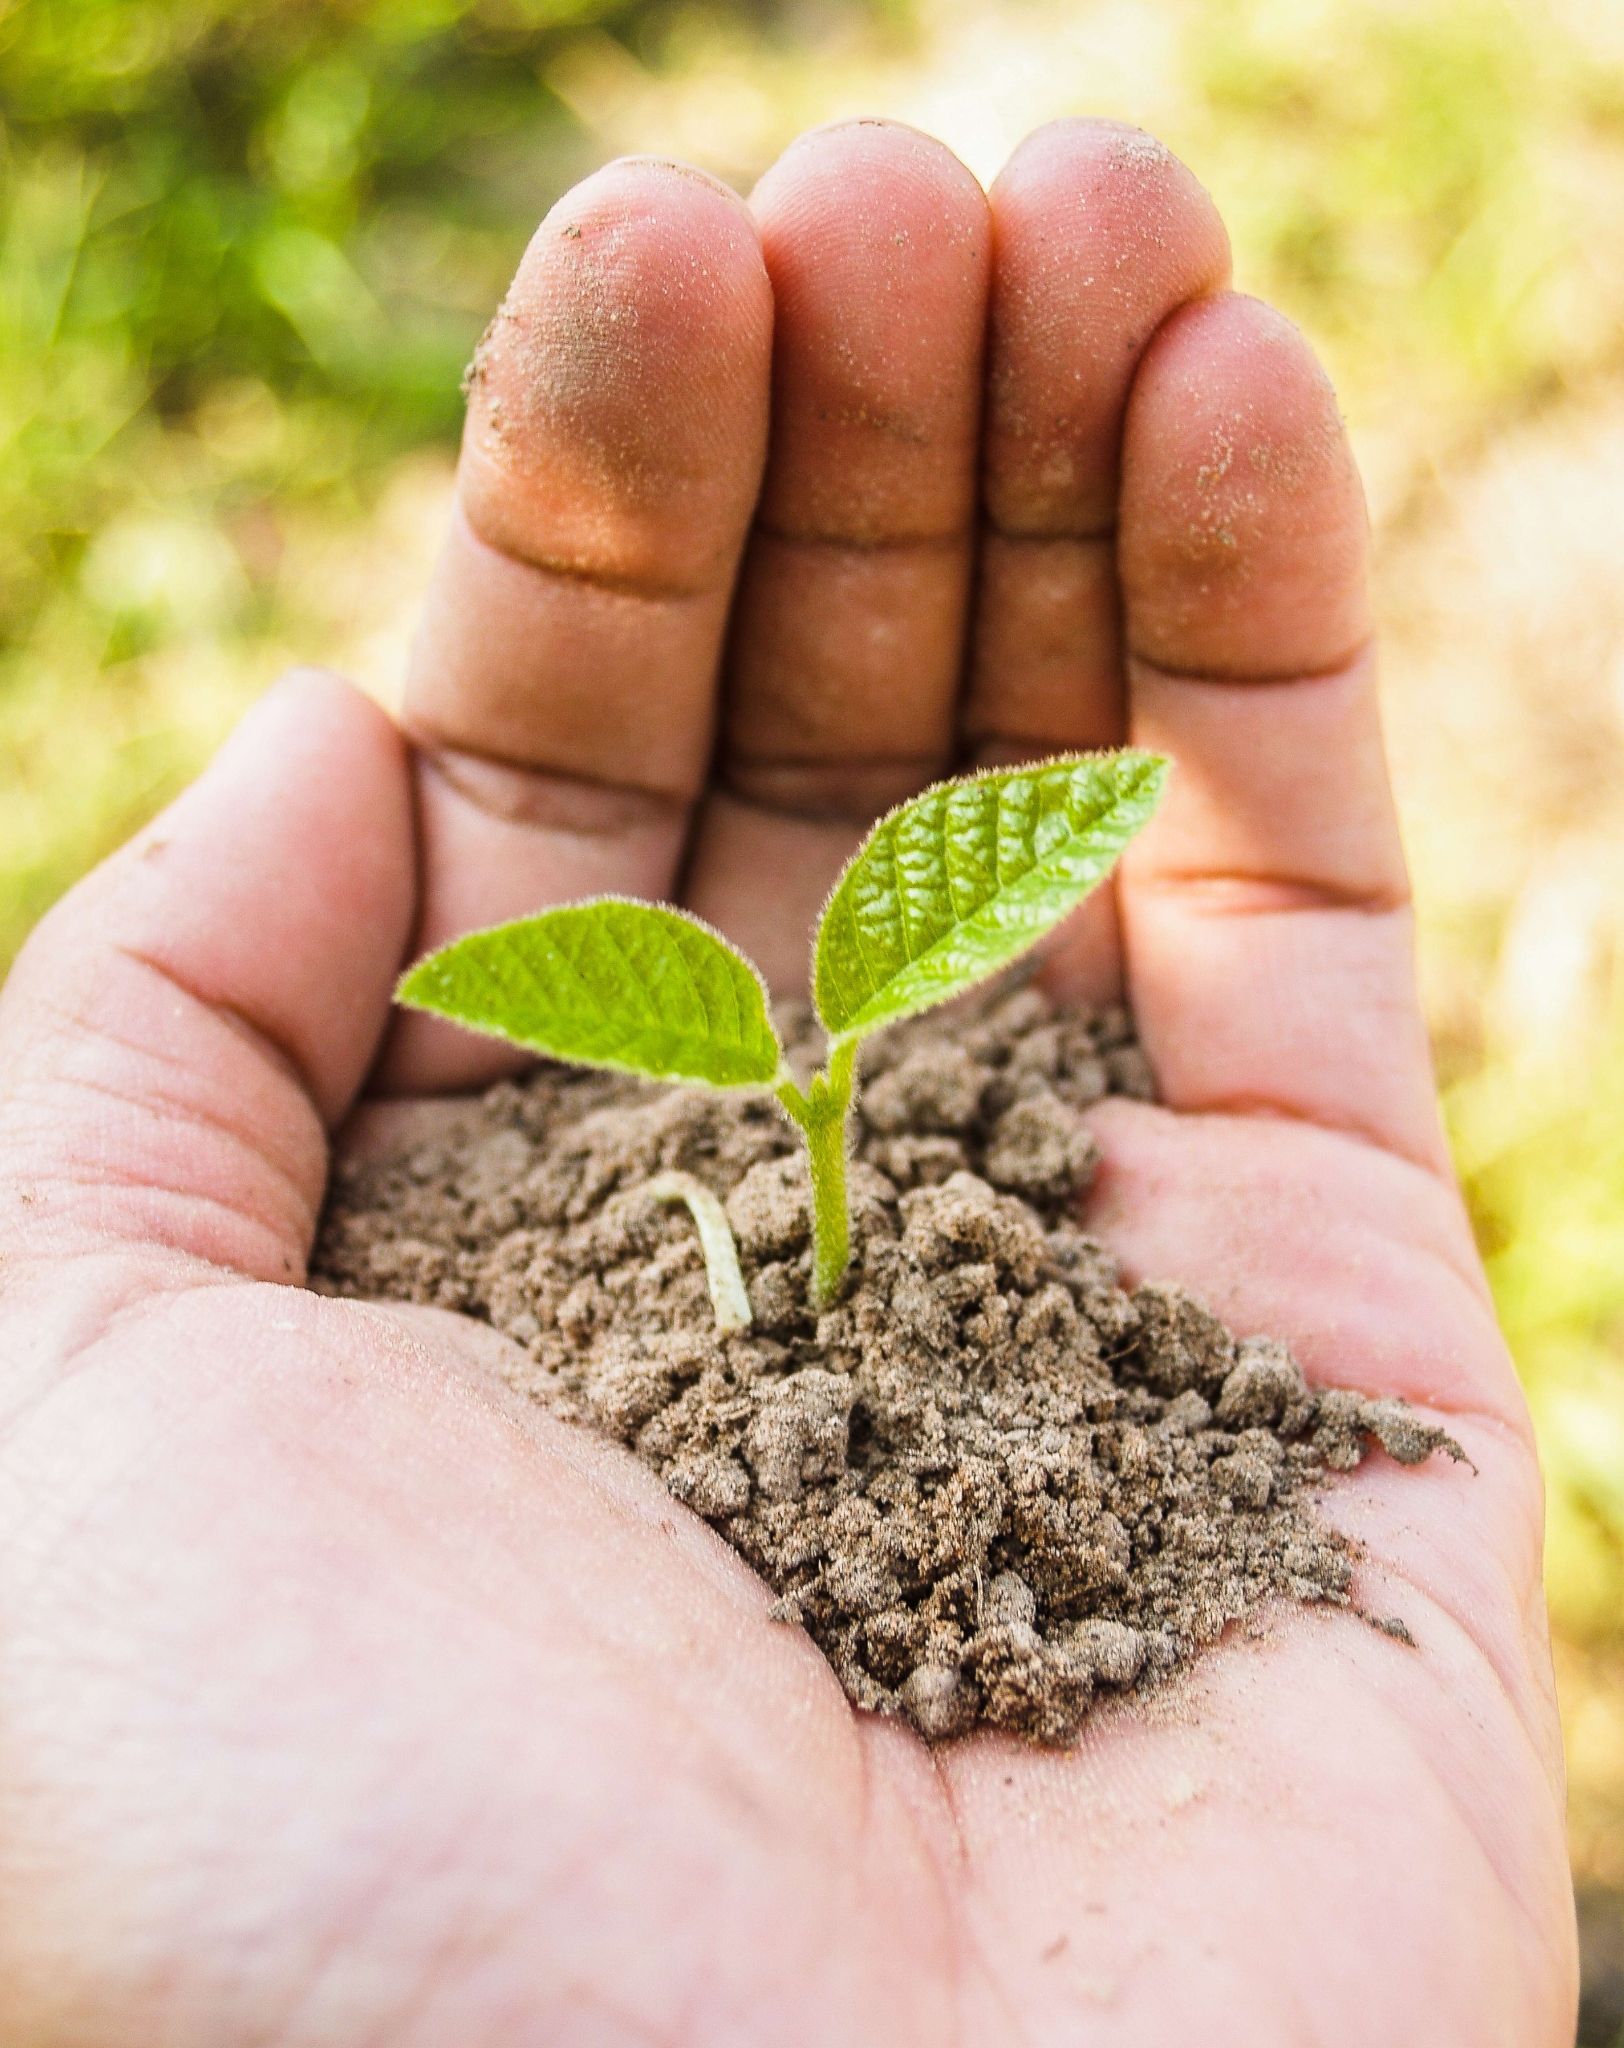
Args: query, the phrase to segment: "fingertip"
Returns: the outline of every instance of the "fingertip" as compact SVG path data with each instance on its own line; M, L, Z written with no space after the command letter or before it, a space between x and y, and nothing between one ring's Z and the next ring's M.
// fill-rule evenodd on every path
M667 191L670 178L685 181L738 214L747 223L750 218L749 201L724 179L699 165L653 151L629 151L614 158L574 186L551 209L548 218L598 186L633 183L647 176L657 191Z
M908 123L886 116L864 115L839 118L803 131L783 151L753 187L748 204L758 219L773 212L783 189L798 187L809 165L820 180L835 173L860 178L866 174L910 183L936 197L944 195L963 204L973 214L977 200L984 203L985 195L979 180L945 142Z
M1017 145L988 193L1001 205L1048 216L1059 201L1063 218L1085 218L1101 236L1130 251L1154 261L1157 246L1183 268L1196 261L1214 274L1226 274L1230 257L1229 239L1215 203L1193 171L1158 138L1133 123L1091 116L1063 116L1035 128ZM1175 251L1164 244L1168 226L1179 232L1186 245Z
M773 300L755 222L741 198L707 173L669 159L618 158L559 199L537 230L468 371L468 415L458 489L469 522L481 539L520 559L656 588L699 589L728 573L758 482L766 434Z
M1182 303L1225 287L1230 273L1229 240L1215 204L1194 174L1160 141L1127 123L1069 117L1039 128L1018 147L989 191L996 251L991 303L988 419L984 492L991 521L1002 533L1083 537L1109 531L1115 522L1122 416L1136 363L1160 323Z
M1131 655L1177 673L1264 680L1331 672L1347 665L1370 638L1371 624L1366 586L1367 524L1362 487L1331 381L1294 324L1258 300L1227 292L1186 306L1167 321L1146 351L1129 400L1124 442L1119 558Z
M245 743L243 736L272 723L291 732L303 728L313 743L322 743L340 753L356 752L402 769L407 759L408 747L394 719L377 701L343 675L315 665L302 664L283 672L245 713L226 743L228 748Z
M773 444L760 515L775 530L798 537L869 543L959 537L971 519L991 229L984 192L973 175L944 144L900 123L862 118L814 130L789 146L751 195L775 297Z
M771 296L757 228L749 205L736 191L708 172L679 160L644 154L620 157L601 167L554 203L528 244L507 299L521 316L559 295L577 302L583 295L581 267L597 263L589 272L585 292L613 299L607 316L614 328L636 328L609 338L658 364L658 350L675 339L696 356L704 340L724 347L724 372L750 374L756 366L753 353L771 337ZM576 340L575 355L589 354L589 344Z
M618 157L584 179L554 203L527 245L508 296L520 313L557 292L576 293L578 260L603 254L625 269L629 284L651 288L656 303L637 308L656 328L696 311L701 319L733 322L739 309L729 295L742 293L749 311L770 314L765 268L751 208L738 193L708 172L675 159L644 154ZM675 291L666 270L674 255L687 252L695 261Z

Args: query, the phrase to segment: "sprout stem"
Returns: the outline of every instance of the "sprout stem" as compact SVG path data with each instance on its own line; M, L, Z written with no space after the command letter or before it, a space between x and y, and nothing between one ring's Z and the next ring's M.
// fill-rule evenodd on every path
M815 1074L805 1095L790 1078L780 1082L777 1091L782 1106L804 1133L807 1145L814 1217L812 1303L819 1312L831 1306L838 1295L850 1258L846 1155L856 1047L856 1039L835 1043L826 1071Z
M750 1326L752 1313L742 1276L734 1237L723 1207L716 1195L692 1174L673 1170L648 1181L641 1192L662 1203L681 1201L687 1206L698 1233L706 1265L709 1290L719 1332L728 1333Z

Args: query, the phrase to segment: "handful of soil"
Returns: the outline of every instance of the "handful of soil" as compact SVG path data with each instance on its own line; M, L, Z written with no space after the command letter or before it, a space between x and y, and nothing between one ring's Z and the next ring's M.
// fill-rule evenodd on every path
M854 1260L844 1299L822 1316L808 1309L810 1199L799 1142L767 1097L673 1088L551 1065L490 1090L447 1138L382 1161L337 1165L313 1265L313 1283L333 1293L431 1303L483 1317L522 1347L509 1376L524 1393L628 1446L744 1556L777 1593L776 1617L806 1627L859 1707L906 1715L929 1741L960 1735L982 1720L1047 1744L1069 1742L1097 1698L1158 1683L1271 1597L1349 1605L1354 1548L1317 1515L1311 1493L1324 1470L1355 1466L1372 1438L1405 1464L1460 1447L1397 1403L1308 1388L1285 1345L1261 1336L1240 1340L1177 1284L1120 1289L1116 1261L1071 1219L1099 1157L1080 1111L1108 1091L1149 1095L1149 1075L1124 1013L1059 1014L1030 988L897 1026L867 1046L851 1187ZM693 1224L638 1191L672 1168L693 1173L725 1200L755 1317L744 1333L718 1335ZM808 1015L781 1015L792 1064L820 1053Z

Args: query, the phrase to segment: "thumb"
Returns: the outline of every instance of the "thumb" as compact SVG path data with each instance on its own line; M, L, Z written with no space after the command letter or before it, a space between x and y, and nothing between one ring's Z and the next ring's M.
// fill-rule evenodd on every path
M130 844L82 881L35 929L0 995L0 1226L26 1251L57 1253L121 1244L164 1247L263 1279L301 1279L326 1176L326 1132L354 1099L380 1038L414 916L414 843L406 748L385 714L337 678L306 672L285 679L245 719L203 777Z

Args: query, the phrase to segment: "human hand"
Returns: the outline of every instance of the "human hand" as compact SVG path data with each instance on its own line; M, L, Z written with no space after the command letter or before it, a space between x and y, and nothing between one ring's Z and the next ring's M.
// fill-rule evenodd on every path
M1329 389L1291 329L1227 285L1223 230L1190 176L1141 135L1085 122L1034 136L987 199L943 149L869 122L804 138L745 207L704 177L659 163L613 165L563 200L540 230L474 379L457 512L397 732L342 684L304 677L271 694L193 791L44 920L0 998L0 1603L0 2006L6 2040L84 2044L493 2044L973 2042L1554 2044L1571 2040L1574 1969L1532 1443L1438 1133L1368 649L1362 501ZM1407 1398L1445 1420L1477 1467L1364 1465L1327 1506L1367 1547L1365 1598L1409 1622L1414 1651L1339 1613L1279 1611L1261 1641L1227 1641L1153 1711L1098 1716L1072 1753L1035 1752L988 1732L929 1754L906 1728L857 1716L806 1639L766 1623L767 1590L635 1462L506 1395L481 1325L302 1291L329 1145L378 1056L402 960L466 927L601 889L686 900L787 979L827 880L876 810L954 764L1127 739L1175 757L1169 800L1050 971L1069 990L1129 994L1167 1106L1108 1100L1091 1114L1106 1157L1087 1218L1138 1276L1184 1279L1238 1329L1287 1337L1314 1379ZM416 1095L486 1079L501 1053L415 1019L384 1050L383 1084Z

